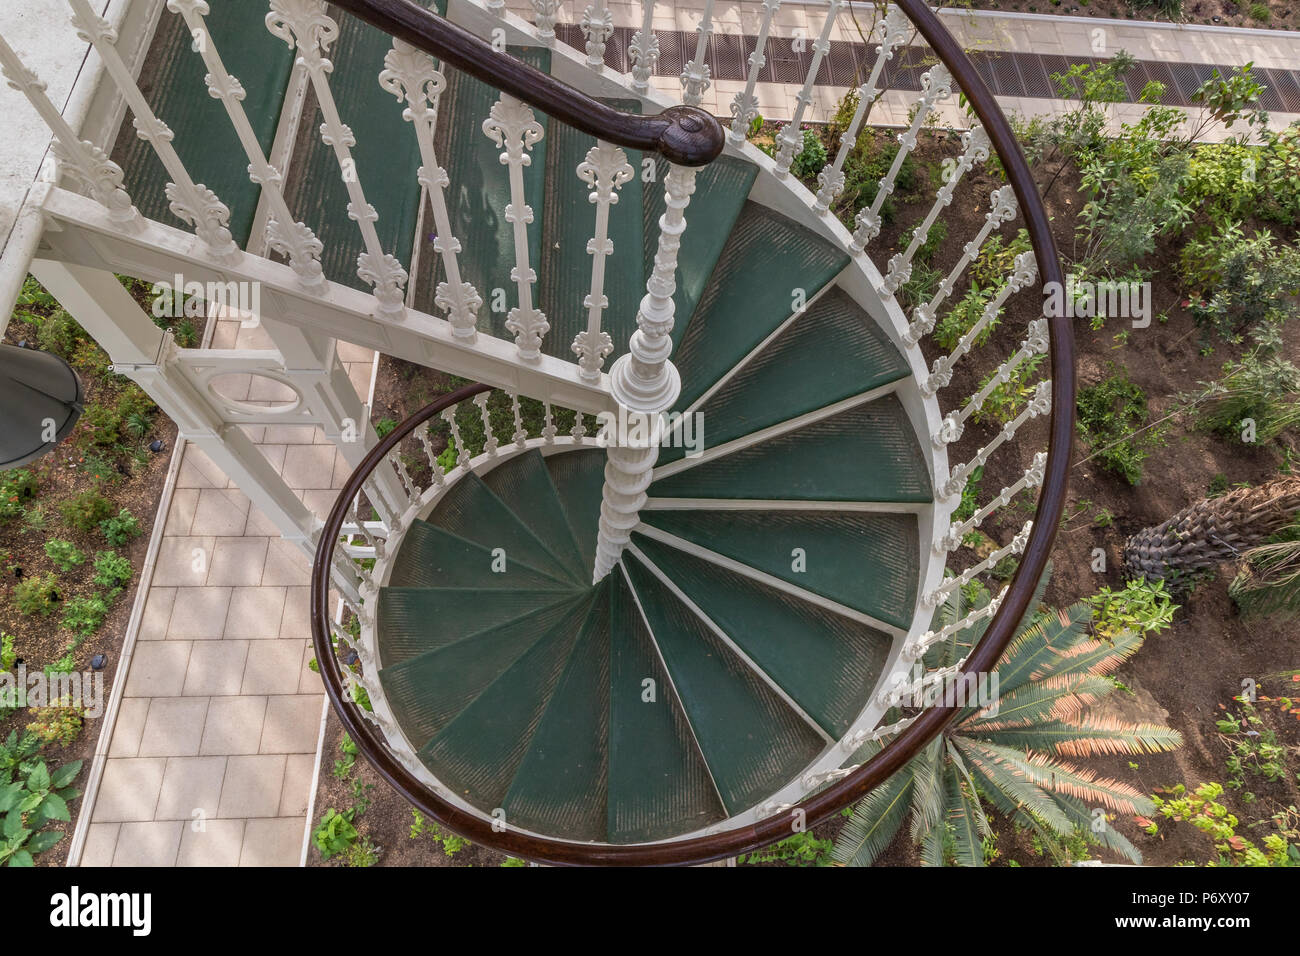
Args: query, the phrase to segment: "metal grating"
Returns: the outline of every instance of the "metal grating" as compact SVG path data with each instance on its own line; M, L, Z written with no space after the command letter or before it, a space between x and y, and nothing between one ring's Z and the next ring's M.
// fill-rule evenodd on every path
M1290 70L1271 69L1257 71L1267 78L1270 87L1278 96L1282 104L1281 109L1288 112L1300 112L1300 75Z
M744 81L746 68L745 59L747 52L742 36L715 34L712 39L709 52L709 63L714 79L730 81Z
M1265 109L1272 112L1281 111L1289 111L1285 101L1277 88L1277 83L1272 74L1281 71L1261 70L1254 70L1258 75L1257 80L1266 87L1260 96L1260 105Z
M854 55L854 44L843 41L831 41L829 50L824 60L824 65L817 78L818 85L845 86L857 86L861 81L858 73L857 61Z
M1150 78L1143 62L1138 61L1130 71L1124 76L1129 102L1138 102Z
M1055 96L1056 92L1055 87L1050 78L1046 67L1041 56L1034 54L1023 54L1016 57L1019 61L1022 80L1026 91L1025 95L1030 97L1051 98Z
M694 52L694 34L681 31L655 31L659 41L659 56L656 69L657 75L680 76ZM687 50L688 40L691 44Z
M1193 64L1175 62L1168 65L1173 78L1173 87L1165 102L1174 105L1186 106L1192 104L1192 96L1200 85L1197 72Z

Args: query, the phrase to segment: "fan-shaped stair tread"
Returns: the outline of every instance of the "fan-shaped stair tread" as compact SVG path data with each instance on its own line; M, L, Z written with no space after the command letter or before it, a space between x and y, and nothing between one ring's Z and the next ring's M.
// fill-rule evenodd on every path
M509 313L491 310L493 289L505 289L510 307L517 305L511 271L516 264L512 225L505 220L504 210L510 202L509 169L498 160L503 149L483 133L483 124L501 93L496 89L456 69L448 67L443 70L447 83L440 99L439 121L435 134L435 151L440 165L447 171L451 186L445 191L452 231L464 251L456 258L463 281L473 284L484 303L478 314L478 330L500 338L513 339L513 334L504 328ZM546 172L546 137L531 149L532 164L523 168L525 197L535 213L527 229L530 265L536 270L540 262L544 214L543 201ZM442 315L434 302L437 284L447 280L440 258L427 244L425 262L433 274L419 283L424 293L416 299L416 307L431 314ZM549 72L551 51L541 47L508 47L508 54L542 71ZM546 114L534 109L535 119L550 136L553 125Z
M909 626L914 605L919 569L918 521L916 515L861 512L811 512L671 510L642 512L642 522L794 585L901 628Z
M508 821L515 825L542 832L563 833L573 839L604 840L607 831L610 628L609 578L598 587L599 594L588 612L581 635L558 682L502 804Z
M610 843L648 842L695 830L725 819L726 815L688 721L679 704L661 660L622 573L616 568L611 576L610 635L610 712L607 831Z
M426 520L436 526L489 550L503 549L507 562L517 561L559 580L571 579L576 584L582 584L581 579L575 578L572 571L554 557L523 520L476 475L470 473L450 487ZM529 508L528 502L523 500L522 505Z
M543 340L542 351L567 361L577 360L572 348L576 334L587 328L587 310L583 300L589 295L594 255L588 252L587 245L594 237L597 205L588 199L594 188L577 176L577 169L596 142L593 137L563 124L552 124L548 138L543 244L538 287L541 306L551 325ZM606 359L606 367L626 351L631 334L635 331L638 306L646 288L640 253L643 246L641 151L624 150L634 175L615 192L616 201L609 207L608 236L614 252L605 258L606 268L603 292L609 303L602 313L601 328L611 336L613 350ZM640 113L640 100L602 98L601 102L626 113Z
M655 642L663 656L675 688L728 813L737 814L775 792L808 765L826 745L822 735L817 732L640 562L625 555L624 561L645 613Z
M544 631L516 661L505 669L460 712L420 749L419 757L431 771L451 789L486 812L501 807L515 773L523 759L573 650L595 605L603 612L602 589L596 588L577 602L558 624Z
M577 544L566 520L561 501L541 453L534 448L485 473L483 480L490 490L511 507L554 557L579 581L588 581L591 567L585 566Z
M898 398L887 395L751 445L713 459L703 459L680 472L655 481L648 490L651 497L927 503L933 500L928 468L911 424Z
M386 587L378 595L375 630L379 659L384 666L391 666L479 633L572 600L576 595L570 591L542 590L470 588Z
M872 690L885 667L892 640L888 634L814 604L776 590L650 538L634 534L633 543L673 581L690 600L824 729L836 738L843 736L868 702Z
M590 594L577 596L571 600L382 669L379 674L387 699L396 719L412 743L419 748L443 728L541 639L556 629L571 624L589 599Z
M593 568L606 460L605 451L598 449L585 449L548 456L545 463L561 501L563 512L573 537L578 544L584 568Z
M419 519L413 521L402 541L389 581L390 586L401 587L512 589L572 590L577 586L571 581L559 579L542 573L507 555L494 554L494 550L474 543ZM505 570L493 570L503 565Z
M780 326L794 312L797 288L807 301L838 274L850 260L845 253L805 227L760 204L747 201L732 230L690 321L674 325L675 360L683 382L678 408L688 406Z
M704 402L700 409L705 441L716 446L907 377L911 372L904 358L865 311L842 290L832 287ZM686 450L680 440L660 452L660 465L684 456Z

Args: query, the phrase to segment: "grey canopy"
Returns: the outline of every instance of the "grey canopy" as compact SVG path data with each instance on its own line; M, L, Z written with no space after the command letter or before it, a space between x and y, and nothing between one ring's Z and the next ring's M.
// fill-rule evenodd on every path
M0 343L0 470L16 468L38 458L69 434L82 413L83 391L77 375L67 362L53 354Z

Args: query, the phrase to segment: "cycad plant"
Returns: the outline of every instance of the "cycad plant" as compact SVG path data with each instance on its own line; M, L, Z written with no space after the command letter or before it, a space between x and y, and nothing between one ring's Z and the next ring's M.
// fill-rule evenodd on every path
M1244 552L1236 576L1229 586L1229 592L1245 615L1275 615L1280 620L1290 620L1300 617L1300 519L1265 543Z
M1167 727L1123 722L1086 713L1117 687L1107 675L1138 650L1144 637L1125 631L1108 640L1095 639L1087 633L1092 610L1080 602L1065 611L1045 610L1026 619L999 663L997 705L965 707L941 734L896 774L858 803L835 843L834 860L845 865L872 865L910 816L910 834L925 865L985 866L983 846L991 831L986 804L1016 824L1035 830L1049 846L1080 831L1138 863L1141 853L1100 815L1151 813L1152 801L1132 786L1100 776L1063 758L1085 758L1097 754L1136 754L1168 751L1182 744L1180 733ZM923 660L928 671L957 663L986 630L986 618L931 647ZM982 590L968 609L959 593L937 613L934 627L942 627L987 604L990 596ZM874 742L855 755L854 762L867 759L881 747ZM1047 583L1044 574L1034 606Z

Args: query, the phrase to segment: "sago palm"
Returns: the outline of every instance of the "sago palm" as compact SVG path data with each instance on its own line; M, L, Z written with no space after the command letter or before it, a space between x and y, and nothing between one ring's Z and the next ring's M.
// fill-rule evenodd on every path
M946 730L900 771L858 803L835 843L834 860L847 865L870 865L885 850L910 815L910 834L925 865L984 865L983 841L991 832L985 802L1012 821L1050 837L1068 837L1080 829L1091 833L1101 844L1140 863L1140 852L1111 826L1095 826L1094 808L1102 808L1107 815L1149 813L1152 802L1132 786L1100 776L1063 758L1085 758L1097 754L1135 754L1165 752L1181 745L1181 736L1169 727L1130 723L1086 713L1117 687L1106 675L1139 650L1143 637L1124 631L1111 641L1092 639L1087 630L1091 609L1081 602L1064 611L1046 610L1026 621L998 664L998 698L986 706L965 706ZM922 662L929 671L959 662L987 628L986 618L930 648ZM988 592L980 593L971 608L963 607L960 592L936 614L935 629L961 619L967 612L988 604ZM854 762L865 759L881 747L872 743L855 755ZM1047 581L1043 576L1034 607Z

